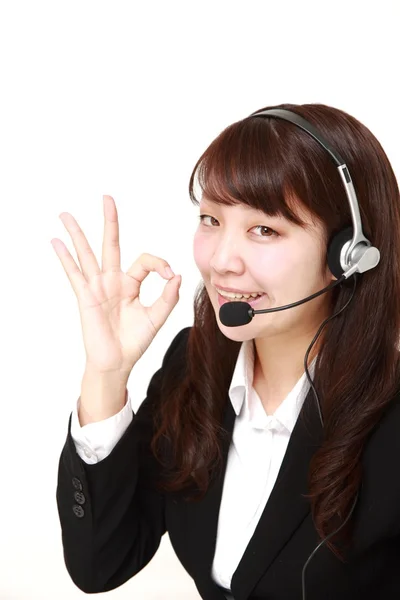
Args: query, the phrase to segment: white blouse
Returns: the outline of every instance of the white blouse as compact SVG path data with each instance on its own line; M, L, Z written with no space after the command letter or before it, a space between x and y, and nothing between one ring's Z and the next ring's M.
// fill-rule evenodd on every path
M267 415L260 398L252 385L254 370L254 340L242 342L229 389L229 396L236 415L224 482L219 515L215 554L212 569L212 577L219 586L230 589L231 579L252 536L274 485L291 435L310 385L304 372L293 388L272 415ZM80 427L78 416L78 403L74 406L71 423L71 435L75 443L78 455L88 464L93 464L103 459L110 453L129 425L133 417L130 397L127 391L127 400L123 409L117 414L105 420ZM316 357L307 370L313 378Z

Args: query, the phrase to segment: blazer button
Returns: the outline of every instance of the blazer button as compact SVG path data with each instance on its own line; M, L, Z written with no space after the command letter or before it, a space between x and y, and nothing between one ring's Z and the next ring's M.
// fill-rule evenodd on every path
M85 497L83 493L81 492L75 492L74 495L74 497L76 501L79 505L83 505L85 502Z
M84 515L84 509L79 505L74 505L73 507L73 511L75 515L79 518L83 517Z
M81 482L77 477L73 477L72 479L72 483L74 488L80 491L82 490L82 486Z

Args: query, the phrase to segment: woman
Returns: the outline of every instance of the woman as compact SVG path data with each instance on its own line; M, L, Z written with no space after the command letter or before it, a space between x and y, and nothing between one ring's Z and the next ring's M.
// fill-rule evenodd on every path
M340 281L326 257L335 234L352 224L349 202L334 162L318 141L288 121L252 115L226 128L209 146L194 167L189 186L191 200L200 207L200 222L194 238L194 257L203 281L195 296L193 326L183 328L172 341L137 413L133 414L126 386L130 373L178 302L181 277L168 273L166 260L143 253L126 273L121 273L117 210L112 197L104 197L105 226L101 269L75 219L67 213L61 215L78 255L80 269L60 239L53 244L78 298L87 360L80 397L70 419L67 439L60 458L57 497L67 570L78 587L87 593L113 590L141 570L152 559L166 530L176 553L204 599L268 600L392 598L400 595L400 393L399 344L400 316L400 208L398 183L382 147L369 130L346 112L321 104L275 106L291 111L310 122L345 160L357 194L364 235L381 253L377 267ZM310 296L314 298L285 310L259 314L246 324L231 327L223 323L221 306L228 301L246 301L257 309L280 307ZM151 270L168 279L162 295L150 308L140 305L140 284ZM233 299L226 287L244 295ZM201 192L200 203L194 191L197 183Z

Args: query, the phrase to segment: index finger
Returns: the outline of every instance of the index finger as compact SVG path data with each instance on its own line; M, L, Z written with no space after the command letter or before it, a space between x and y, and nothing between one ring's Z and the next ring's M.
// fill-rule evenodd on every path
M150 272L158 272L160 276L166 279L172 279L175 275L172 270L167 261L157 256L152 255L148 253L142 253L136 261L129 268L126 273L129 276L136 282L136 293L138 296L140 289L140 285Z

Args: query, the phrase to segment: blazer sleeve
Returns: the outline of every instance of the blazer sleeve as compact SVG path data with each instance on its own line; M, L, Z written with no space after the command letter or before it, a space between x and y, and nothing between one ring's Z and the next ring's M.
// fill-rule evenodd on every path
M133 413L130 396L126 390L126 401L124 407L116 414L103 420L81 426L79 420L78 414L80 399L76 402L71 415L71 420L70 431L77 452L84 462L88 464L94 464L105 458L109 455L132 421Z
M61 529L65 565L75 585L86 593L104 592L120 586L146 566L157 551L166 528L164 495L156 491L151 484L151 479L157 472L158 464L152 454L149 446L153 431L151 412L152 407L159 397L163 375L174 353L187 337L190 327L186 327L175 336L164 356L161 367L152 376L145 397L127 430L107 457L95 464L86 464L78 454L70 432L71 416L69 420L67 437L59 461L56 497Z

